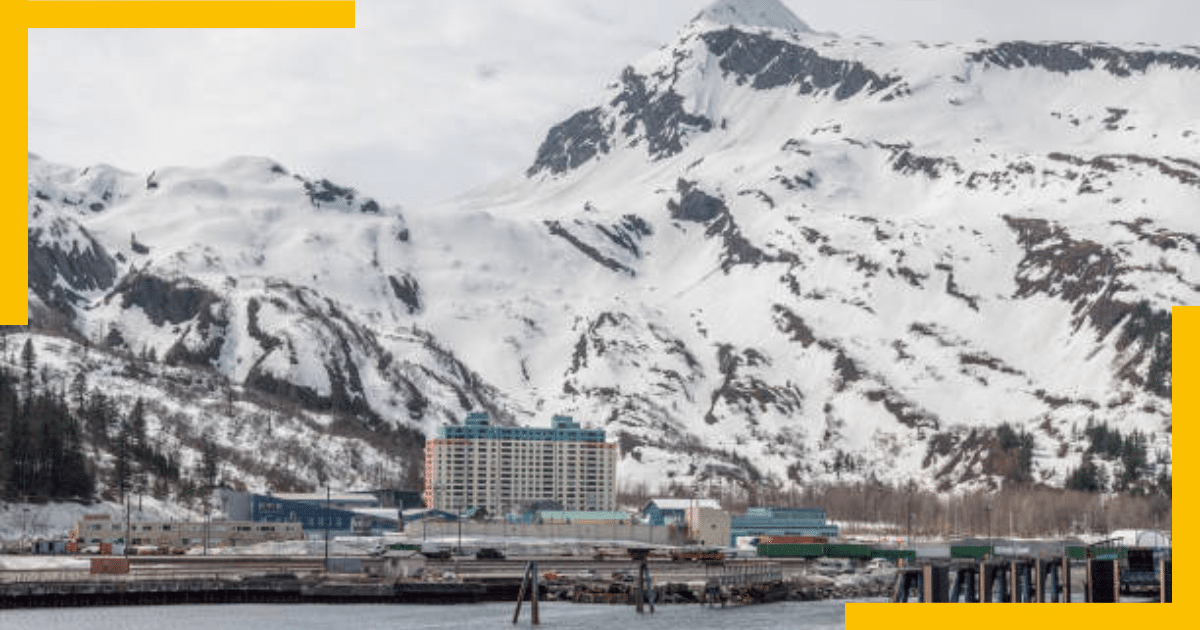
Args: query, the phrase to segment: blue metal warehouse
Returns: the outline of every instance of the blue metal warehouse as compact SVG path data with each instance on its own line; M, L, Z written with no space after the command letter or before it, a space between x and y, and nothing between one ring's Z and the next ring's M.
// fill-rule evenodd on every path
M730 546L735 546L737 537L772 535L823 536L833 539L837 537L837 526L826 524L826 514L823 508L789 508L757 507L747 509L744 515L732 517Z
M323 537L328 526L330 535L368 534L373 535L402 530L400 510L396 508L378 508L366 507L326 508L324 502L291 500L275 496L251 494L250 499L250 520L257 522L298 522L302 524L307 535L311 537Z

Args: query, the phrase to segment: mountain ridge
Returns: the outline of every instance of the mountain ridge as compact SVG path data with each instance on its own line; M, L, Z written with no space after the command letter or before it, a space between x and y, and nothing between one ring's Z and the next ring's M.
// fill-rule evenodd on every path
M336 462L359 449L353 479L374 465L414 479L418 449L395 442L482 409L504 424L537 422L561 412L608 430L620 446L622 482L720 483L739 488L859 479L909 480L941 491L1019 483L1063 484L1088 453L1084 428L1100 423L1144 436L1150 450L1170 452L1170 307L1200 298L1199 237L1186 212L1200 200L1197 120L1172 104L1200 94L1200 66L1190 54L1078 44L891 45L800 31L747 29L701 19L685 25L673 43L625 68L604 99L551 127L525 173L444 205L401 210L324 179L302 177L265 158L240 158L209 169L162 169L143 177L106 168L74 170L30 157L31 322L61 329L113 355L115 367L152 353L163 383L194 371L226 393L192 394L217 420L192 419L233 451L278 440L277 433L313 437L338 426L337 452L287 441L291 459L273 459L267 472L236 465L229 473L257 488L286 473L309 483L335 477ZM1030 435L1024 457L1001 457L1001 425ZM1167 459L1127 483L1145 485L1171 467ZM61 380L84 362L62 348ZM110 387L140 392L122 379L114 366Z

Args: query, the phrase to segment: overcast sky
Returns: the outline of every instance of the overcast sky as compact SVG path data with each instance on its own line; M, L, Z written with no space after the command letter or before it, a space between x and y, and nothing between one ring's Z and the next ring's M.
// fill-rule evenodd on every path
M702 0L438 0L434 2L359 0L354 30L29 30L29 150L53 161L79 166L103 162L140 173L165 165L207 166L235 155L265 155L294 171L328 178L390 203L416 206L446 198L528 166L547 128L579 109L596 105L604 87L625 65L671 39L675 31L709 2ZM1198 0L783 0L795 13L816 30L895 41L954 41L1022 39L1151 42L1174 45L1197 43Z

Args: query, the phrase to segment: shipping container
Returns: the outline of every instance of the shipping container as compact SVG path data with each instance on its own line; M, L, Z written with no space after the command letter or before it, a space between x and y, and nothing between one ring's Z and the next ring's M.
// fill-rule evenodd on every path
M759 544L823 544L828 542L827 536L810 536L788 535L764 535L759 538Z
M872 555L877 558L881 558L895 562L903 559L910 563L916 560L916 555L915 550L889 549L874 549Z
M872 554L872 550L868 545L846 544L826 544L825 549L826 555L833 558L869 558Z
M129 574L129 560L126 558L95 558L91 560L91 574Z
M766 544L760 543L757 549L759 557L819 557L824 555L827 545L819 544Z
M112 548L114 544L106 542L101 542L99 545L99 555L112 555L113 551Z

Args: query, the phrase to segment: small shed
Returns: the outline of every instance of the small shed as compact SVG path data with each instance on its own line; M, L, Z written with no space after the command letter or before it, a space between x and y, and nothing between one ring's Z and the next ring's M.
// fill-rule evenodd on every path
M687 510L693 508L706 508L720 510L722 506L714 499L688 499L658 498L650 501L641 512L642 518L650 525L662 526L667 525L686 525Z

